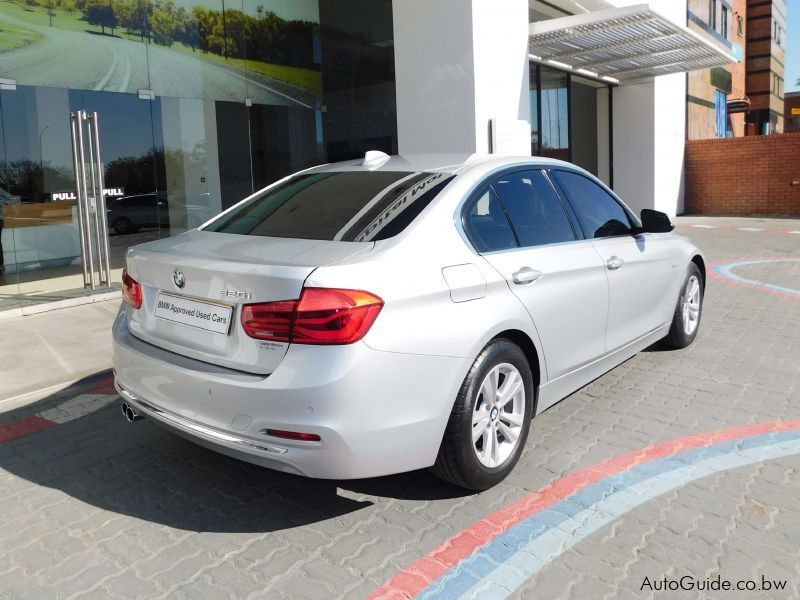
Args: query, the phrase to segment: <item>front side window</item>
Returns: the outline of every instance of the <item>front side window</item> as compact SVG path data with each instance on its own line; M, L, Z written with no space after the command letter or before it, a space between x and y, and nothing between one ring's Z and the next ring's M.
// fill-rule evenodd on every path
M507 212L511 225L521 247L529 247L562 242L574 241L576 236L566 212L550 183L540 170L531 170L511 173L495 181L492 185Z
M585 235L590 238L601 238L629 234L633 223L628 213L618 201L599 185L585 176L569 171L555 170L553 175L562 190L569 200L572 206Z
M314 173L297 175L280 185L264 192L216 219L204 228L208 231L259 236L360 242L382 240L396 235L406 228L451 180L453 175L440 173L378 171L347 171Z

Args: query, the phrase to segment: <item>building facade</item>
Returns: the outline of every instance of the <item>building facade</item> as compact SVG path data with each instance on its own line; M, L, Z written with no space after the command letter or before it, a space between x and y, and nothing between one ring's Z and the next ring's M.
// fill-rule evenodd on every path
M316 164L359 157L371 149L392 153L507 153L552 156L576 162L608 183L635 209L655 208L673 215L682 211L682 174L686 119L686 72L734 63L729 44L687 30L685 0L580 0L257 0L113 0L107 4L81 0L35 0L0 5L0 215L3 265L0 276L0 316L90 300L114 289L129 245L188 230L286 174Z
M762 135L783 132L784 90L784 72L786 45L787 7L785 0L747 0L746 92L751 104L746 118L748 135Z
M687 73L687 139L691 140L779 133L783 131L783 119L782 115L787 7L783 0L689 0L687 7L687 25L690 29L726 45L740 62Z
M740 136L744 134L744 114L741 110L746 100L744 62L695 71L687 74L687 139L705 139L717 137ZM738 60L743 59L746 30L746 0L689 0L687 7L687 27L727 47Z

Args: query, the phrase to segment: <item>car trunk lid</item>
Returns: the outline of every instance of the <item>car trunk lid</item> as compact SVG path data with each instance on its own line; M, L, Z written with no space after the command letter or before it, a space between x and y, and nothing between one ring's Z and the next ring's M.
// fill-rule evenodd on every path
M288 343L253 339L247 336L240 323L242 306L248 304L297 299L308 276L315 268L347 261L371 250L374 244L349 242L262 237L192 230L184 234L135 247L128 251L127 264L130 275L142 286L143 302L139 310L128 308L130 331L138 338L173 352L206 362L251 373L270 374L284 358Z

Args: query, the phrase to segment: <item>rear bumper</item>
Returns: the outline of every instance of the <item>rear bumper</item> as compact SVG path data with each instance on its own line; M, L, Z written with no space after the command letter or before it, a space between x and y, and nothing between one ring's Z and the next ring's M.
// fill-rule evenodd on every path
M216 451L263 466L312 477L341 479L379 476L427 467L434 463L455 395L462 379L463 359L376 351L361 343L345 346L292 346L274 372L268 376L250 374L210 365L155 347L129 334L125 310L121 311L113 327L115 386L126 401L147 416L179 434ZM322 441L292 441L265 435L268 428L318 434Z

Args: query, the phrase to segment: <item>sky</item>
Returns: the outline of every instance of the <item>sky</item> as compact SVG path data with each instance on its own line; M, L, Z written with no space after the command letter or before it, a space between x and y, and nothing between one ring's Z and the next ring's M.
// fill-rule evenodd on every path
M787 18L787 43L784 87L785 91L800 91L800 85L798 85L798 79L800 79L800 0L787 0L787 6L788 11Z

